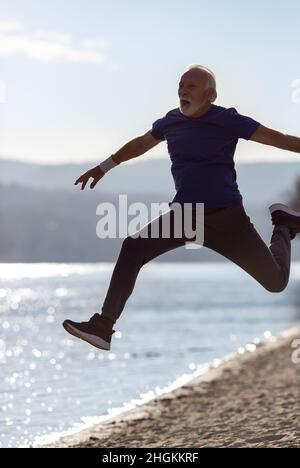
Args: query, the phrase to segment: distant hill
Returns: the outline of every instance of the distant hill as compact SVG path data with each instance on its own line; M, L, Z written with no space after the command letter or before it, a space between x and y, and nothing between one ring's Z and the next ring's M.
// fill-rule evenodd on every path
M96 225L99 219L96 214L96 206L103 201L113 202L117 207L119 193L128 193L128 204L136 201L145 203L149 207L152 202L169 202L174 194L173 181L170 174L170 162L166 160L149 159L133 164L125 164L106 175L96 189L81 191L78 187L74 187L74 181L83 172L95 164L77 165L47 166L0 160L0 262L70 262L117 261L122 239L99 239L96 235ZM287 202L295 191L295 186L300 174L300 163L276 164L240 164L237 168L239 186L244 199L244 205L248 214L263 239L269 244L272 227L267 205L277 202ZM228 261L218 254L208 249L188 250L184 248L165 253L154 261ZM292 259L300 260L299 238L292 245Z
M62 190L36 189L12 185L10 186L0 186L0 240L0 262L103 262L116 261L124 238L98 238L96 234L96 225L100 218L96 213L96 207L101 201L112 202L117 208L119 199L106 194L101 196L95 192L82 193L78 191L71 192ZM199 255L193 255L192 251L180 248L158 257L157 261L199 261ZM143 195L137 195L128 197L128 204L138 201L143 202L150 208L150 204L154 202L168 202L153 195L150 199ZM200 258L207 261L222 260L218 255L206 249L202 249ZM129 221L133 218L129 216Z
M160 159L148 157L147 153L139 158L124 163L106 175L95 190L99 192L114 194L127 193L161 194L171 199L175 193L174 185L170 170L171 162L167 157ZM263 204L274 203L288 197L288 191L293 189L296 179L300 177L300 160L299 162L270 164L266 163L236 163L237 179L240 190L246 202L250 204ZM42 165L0 159L0 184L15 184L32 188L74 190L74 182L82 173L94 166L95 162L84 164Z

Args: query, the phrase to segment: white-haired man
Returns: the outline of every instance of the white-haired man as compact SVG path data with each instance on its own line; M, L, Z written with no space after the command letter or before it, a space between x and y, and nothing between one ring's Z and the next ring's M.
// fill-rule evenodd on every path
M127 300L133 290L137 276L142 266L154 258L168 251L185 245L187 239L184 234L181 238L174 235L175 215L172 205L190 203L193 211L193 223L197 223L194 218L197 203L204 203L204 246L219 253L239 266L270 292L282 292L286 287L289 280L291 256L291 241L300 230L300 213L282 204L274 204L269 207L274 227L269 247L264 243L244 209L242 196L238 188L233 158L239 138L256 142L295 152L300 153L300 139L269 128L250 117L239 114L234 107L227 108L213 104L217 98L216 75L209 69L200 65L191 65L181 77L178 90L180 106L171 110L163 117L154 122L151 130L129 142L113 155L81 176L74 184L82 183L82 191L92 177L90 188L94 188L107 171L128 160L139 156L166 139L168 145L168 150L172 164L171 169L177 193L170 204L171 210L158 217L160 227L166 219L172 228L168 239L160 233L158 237L151 237L153 221L146 226L149 237L127 237L123 243L100 314L96 313L86 322L75 322L67 319L62 325L69 333L84 340L101 349L110 350L112 336L115 331L113 327L123 310Z

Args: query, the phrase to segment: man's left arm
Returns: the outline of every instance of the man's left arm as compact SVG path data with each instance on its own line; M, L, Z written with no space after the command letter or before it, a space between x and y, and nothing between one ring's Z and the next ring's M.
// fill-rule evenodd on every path
M260 125L250 138L249 140L268 145L293 152L300 153L300 138L290 135L282 133L262 125Z

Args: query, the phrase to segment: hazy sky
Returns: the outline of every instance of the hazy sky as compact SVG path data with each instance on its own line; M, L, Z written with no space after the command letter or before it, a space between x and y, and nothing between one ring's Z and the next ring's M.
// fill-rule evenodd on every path
M300 90L300 0L279 1L255 0L246 3L239 0L217 0L210 2L199 0L108 0L0 0L0 156L45 163L101 161L136 136L150 130L153 122L178 105L177 88L180 76L189 64L198 63L211 67L217 76L218 98L215 104L227 107L234 106L242 114L251 116L265 125L287 133L300 136L300 98L295 100L296 85ZM235 161L264 160L272 161L288 160L297 161L300 154L285 152L251 142L240 141ZM141 158L167 156L167 147L164 141Z

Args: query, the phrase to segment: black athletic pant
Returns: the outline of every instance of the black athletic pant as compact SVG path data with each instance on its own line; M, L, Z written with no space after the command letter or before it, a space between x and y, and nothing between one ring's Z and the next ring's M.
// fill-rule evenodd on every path
M232 261L250 275L269 292L282 292L286 287L289 280L291 257L291 244L289 230L286 226L275 226L272 233L270 246L268 247L256 230L245 210L243 204L237 204L226 208L204 208L204 237L203 246L213 250ZM146 238L129 236L123 241L120 253L113 272L109 286L102 308L102 315L108 317L114 322L118 319L123 310L127 300L133 291L137 276L142 266L151 260L168 251L185 245L186 241L192 241L185 237L184 230L181 238L174 236L174 219L175 213L171 207L169 211L154 219L139 232L147 230L150 236ZM156 222L161 227L163 218L170 222L171 230L169 238L165 238L160 230L158 238L150 237L151 225ZM193 227L196 227L196 210L193 209Z

